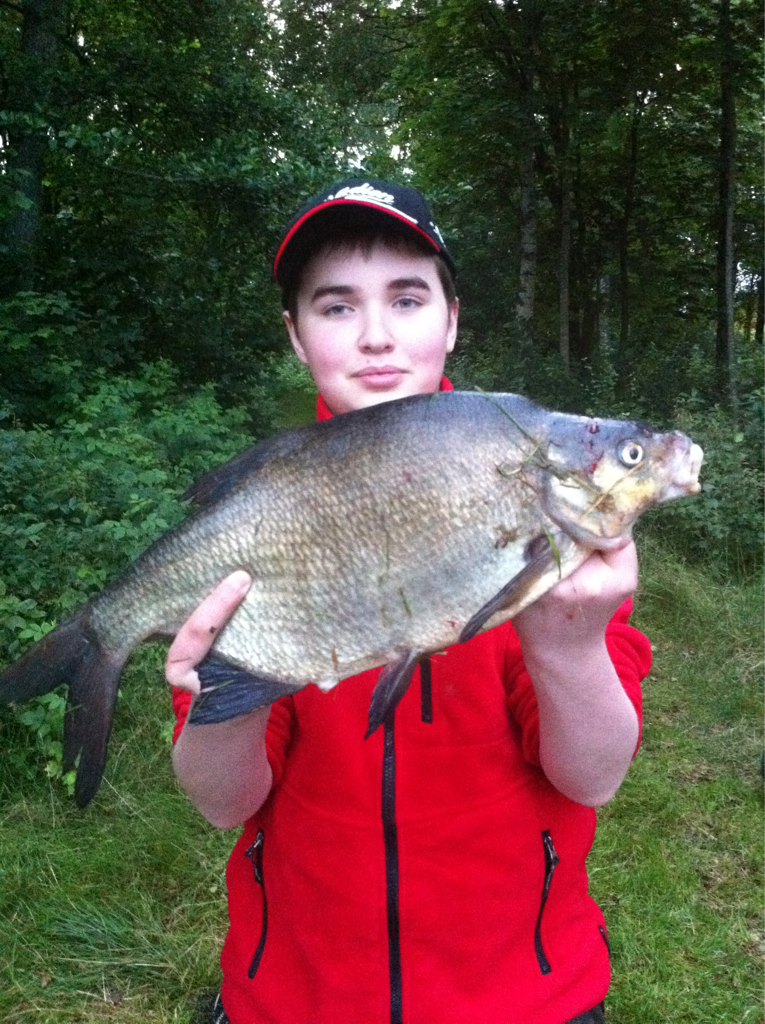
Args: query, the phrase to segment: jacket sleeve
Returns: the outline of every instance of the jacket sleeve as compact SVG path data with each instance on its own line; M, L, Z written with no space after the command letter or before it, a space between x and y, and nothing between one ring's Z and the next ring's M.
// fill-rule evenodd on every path
M268 759L272 769L274 778L273 785L277 784L281 778L295 718L294 701L291 696L281 698L272 705L266 732L266 748ZM176 720L173 735L173 744L175 744L185 724L191 702L191 693L183 688L172 687L172 702Z
M606 629L607 648L622 685L637 713L639 728L642 734L642 694L641 683L651 668L651 648L648 639L636 629L629 625L629 617L632 611L632 600L628 599L619 608ZM531 680L524 663L520 644L514 631L509 630L505 669L505 682L510 713L521 730L523 756L530 763L539 765L539 716L536 697ZM636 750L640 744L640 733Z
M175 686L171 687L172 695L172 704L176 719L172 739L174 745L176 743L185 724L190 707L192 696L190 692L184 689Z

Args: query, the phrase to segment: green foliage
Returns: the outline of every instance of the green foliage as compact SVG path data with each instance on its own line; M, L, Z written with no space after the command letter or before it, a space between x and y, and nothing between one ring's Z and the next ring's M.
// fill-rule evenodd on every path
M71 360L71 348L77 349L86 360L90 354L87 342L88 324L66 295L60 292L47 293L19 292L0 304L0 424L6 427L8 418L28 423L50 422L61 409L60 394L71 390L74 375L83 365Z
M33 737L37 750L45 761L45 774L53 780L60 780L69 796L73 796L76 772L72 770L64 773L62 764L64 718L66 707L66 698L59 693L53 692L37 698L33 704L17 711L17 718L20 723L29 729Z
M0 29L4 76L0 100L0 128L3 132L3 172L0 182L0 293L11 300L20 288L46 296L63 296L77 314L77 329L65 345L69 359L119 372L137 372L138 365L164 357L182 369L184 382L221 381L225 400L236 401L261 355L275 350L282 338L277 296L270 282L270 266L279 230L301 196L315 190L336 172L335 145L343 139L321 100L278 85L274 71L292 50L268 4L182 2L165 10L146 0L106 5L83 0L64 13L60 5L6 7ZM10 374L8 386L25 412L26 378ZM45 45L44 58L33 50Z
M243 429L247 416L241 408L222 409L210 384L188 395L178 389L178 372L165 362L144 366L140 376L107 378L101 371L98 385L86 395L65 392L58 398L62 413L56 427L12 428L0 431L0 455L4 469L0 485L0 646L8 663L87 598L121 570L163 532L182 518L184 510L177 496L204 471L244 448L251 439ZM36 746L46 759L48 773L60 777L61 697L41 698L32 709L16 709L17 720L34 732Z
M291 351L283 355L273 356L263 362L254 378L251 389L251 411L255 422L263 433L291 428L315 420L317 388L309 371Z
M692 499L669 505L646 526L659 535L667 546L691 559L704 562L723 574L731 571L749 574L761 568L763 551L763 502L765 484L763 470L763 393L761 389L748 398L742 408L739 422L734 424L729 412L717 406L710 409L696 394L681 399L674 420L676 426L689 434L704 450L701 494Z

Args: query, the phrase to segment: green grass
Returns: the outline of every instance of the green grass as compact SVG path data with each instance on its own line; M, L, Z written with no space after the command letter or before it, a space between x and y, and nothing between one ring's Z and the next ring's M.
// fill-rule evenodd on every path
M645 724L642 750L617 798L602 812L591 868L592 892L607 912L615 978L608 1004L609 1024L748 1024L762 1020L763 789L759 766L762 753L762 597L759 583L724 584L664 553L646 540L636 621L653 639L655 664L645 687ZM160 652L144 649L134 660L119 707L105 783L93 804L84 813L41 774L22 771L30 761L17 725L0 719L4 752L23 752L23 758L6 756L0 766L0 1019L3 1024L73 1024L81 1022L193 1024L198 995L219 983L218 956L226 925L223 869L235 836L209 828L174 787L164 729L170 717L169 698L161 684Z
M169 744L162 734L171 716L169 695L163 687L159 651L144 650L134 659L119 706L106 778L95 801L83 812L57 786L4 773L0 812L0 1020L5 1024L73 1024L77 1022L191 1022L198 993L219 984L218 956L227 921L224 894L224 869L234 836L215 831L202 820L176 788L171 772Z
M609 1004L609 1024L705 1024L718 1021L739 1024L763 1021L762 924L763 871L762 584L722 585L676 560L662 561L659 549L644 551L641 587L634 622L652 638L654 666L644 685L644 730L642 748L617 798L599 813L600 825L590 864L592 891L606 912L612 946L614 977Z

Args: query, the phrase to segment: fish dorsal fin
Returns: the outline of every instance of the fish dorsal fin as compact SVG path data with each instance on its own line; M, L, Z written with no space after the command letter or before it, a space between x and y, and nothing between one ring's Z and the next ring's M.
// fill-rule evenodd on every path
M375 446L378 430L389 438L396 432L409 431L412 422L417 423L422 415L421 410L430 408L438 400L448 399L453 406L457 400L454 392L438 392L434 394L417 395L338 415L332 419L299 427L266 439L240 453L224 464L213 469L190 486L182 496L182 500L190 500L199 508L208 506L231 494L243 481L261 470L271 462L315 447L317 455L324 458L345 459L350 451Z
M302 447L307 433L313 428L311 427L293 430L264 440L246 449L228 461L213 469L189 486L182 496L182 500L191 501L196 507L201 508L217 502L234 491L243 480L260 471L265 466L278 458L286 456Z

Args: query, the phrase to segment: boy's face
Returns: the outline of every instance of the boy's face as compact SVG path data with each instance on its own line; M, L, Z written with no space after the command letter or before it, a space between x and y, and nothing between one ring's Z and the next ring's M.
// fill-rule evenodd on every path
M330 411L339 414L410 395L439 391L446 354L453 350L457 329L458 301L448 304L433 259L426 256L397 251L378 243L367 253L357 249L344 249L316 255L304 268L297 298L297 325L287 312L285 318L293 347L300 360L307 365Z

